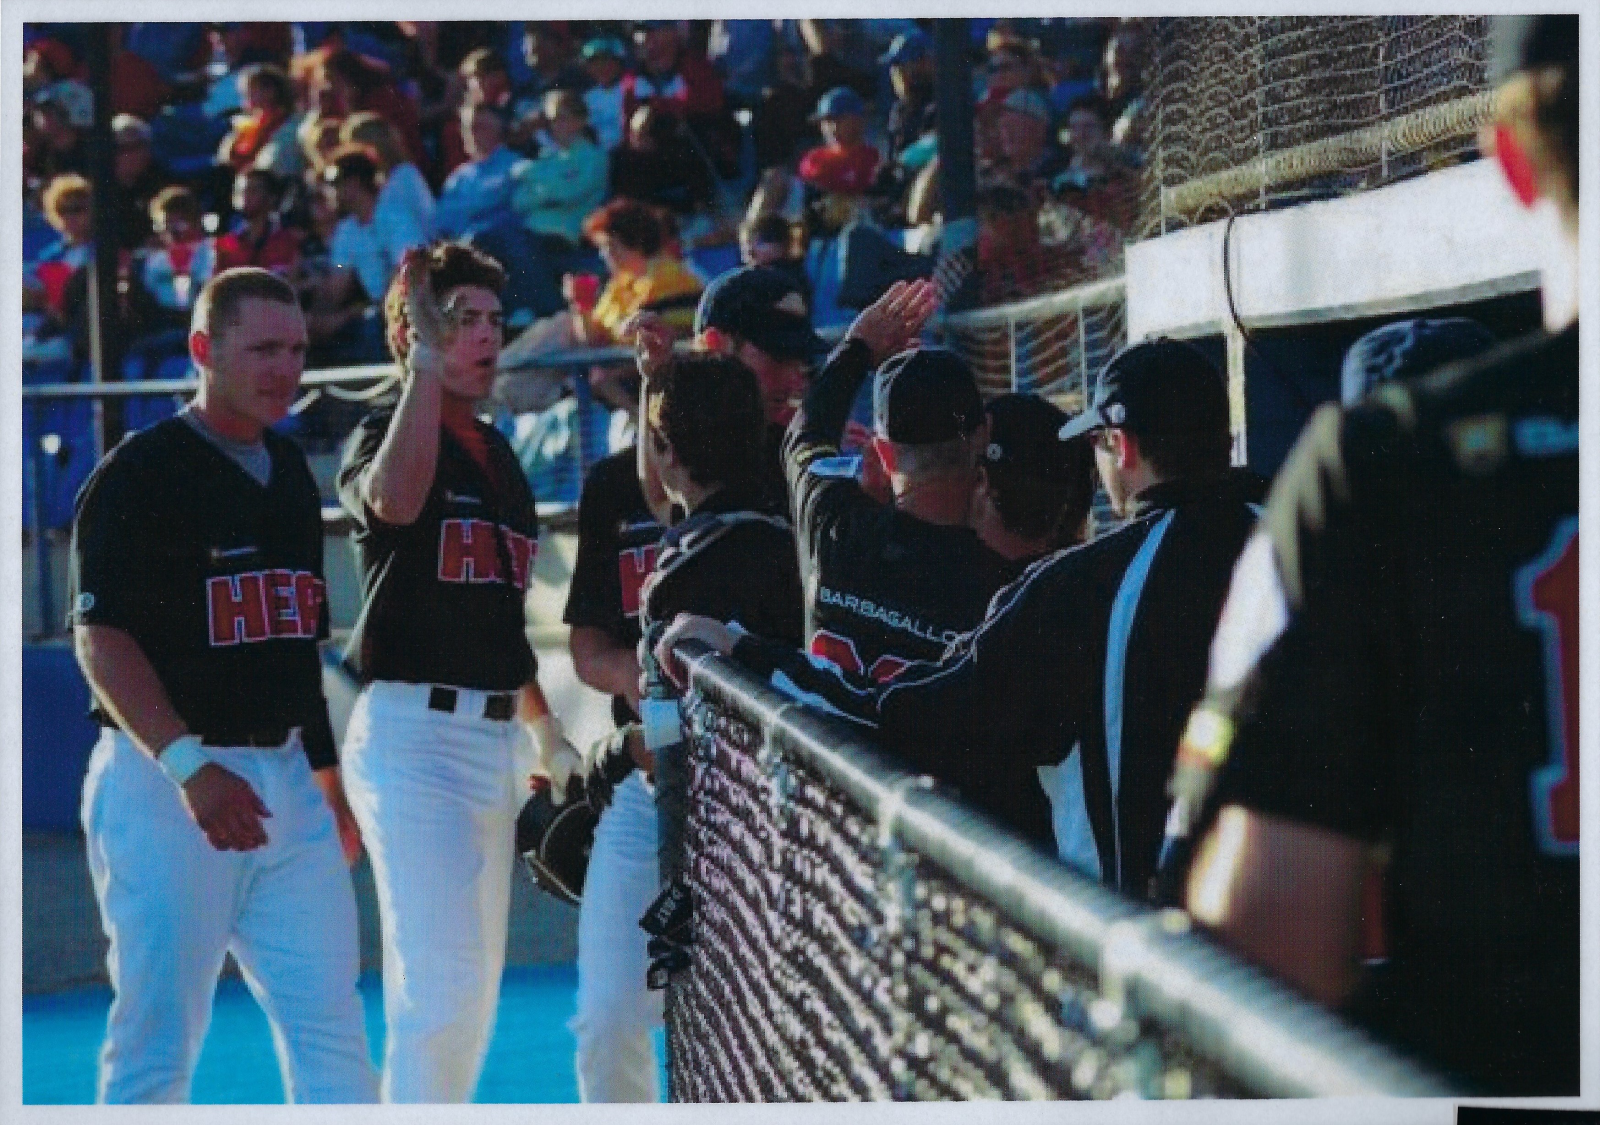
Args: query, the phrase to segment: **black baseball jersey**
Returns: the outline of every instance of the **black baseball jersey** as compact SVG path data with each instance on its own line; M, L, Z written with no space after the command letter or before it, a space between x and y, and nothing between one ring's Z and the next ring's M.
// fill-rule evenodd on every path
M135 639L187 727L213 745L247 744L266 733L300 727L309 762L316 768L337 764L316 642L328 636L320 501L315 481L298 446L269 430L263 435L272 471L264 487L180 417L129 435L98 465L78 495L72 536L69 624L116 627ZM105 726L115 723L97 703L93 716Z
M1083 779L1069 794L1092 834L1082 866L1097 869L1107 885L1142 894L1154 868L1163 835L1167 780L1181 729L1204 687L1207 653L1237 556L1256 523L1260 480L1235 472L1219 479L1165 482L1141 492L1135 517L1114 533L1039 561L997 595L980 625L957 640L936 663L913 663L885 685L832 674L794 653L758 640L741 640L734 655L767 676L779 671L802 690L821 696L847 715L877 726L880 741L905 762L957 788L969 802L1046 848L1054 841L1051 811L1036 768L1067 761Z
M678 613L693 613L739 624L749 631L797 645L801 638L802 614L800 579L792 534L785 520L764 514L760 488L729 487L712 494L688 517L667 531L661 540L657 564L642 590L642 626L669 621Z
M363 589L363 606L346 650L345 662L362 682L378 680L437 684L491 691L512 691L532 680L536 665L526 633L524 596L533 571L539 530L535 498L506 439L488 423L475 422L485 441L491 476L443 426L435 477L420 515L410 526L387 525L370 511L361 495L360 480L378 451L393 417L392 406L372 412L348 438L339 474L339 498L356 523L354 541Z
M1359 1010L1376 1028L1487 1094L1558 1094L1578 1091L1578 335L1576 327L1553 337L1540 333L1409 385L1389 385L1348 413L1325 407L1308 426L1275 486L1267 519L1289 621L1229 702L1235 732L1215 798L1390 846L1386 908L1390 962L1381 994L1364 997Z
M585 480L579 504L577 553L563 617L566 625L600 628L618 645L634 647L642 635L639 618L641 588L655 565L659 541L664 529L649 511L637 474L635 449L631 447L596 462ZM611 709L619 727L637 718L624 696L615 696Z
M881 683L915 660L936 660L950 643L979 622L990 599L1004 582L1004 562L967 526L934 525L869 497L839 458L839 445L855 395L871 369L867 345L852 339L835 350L810 389L784 440L784 461L805 589L807 651Z

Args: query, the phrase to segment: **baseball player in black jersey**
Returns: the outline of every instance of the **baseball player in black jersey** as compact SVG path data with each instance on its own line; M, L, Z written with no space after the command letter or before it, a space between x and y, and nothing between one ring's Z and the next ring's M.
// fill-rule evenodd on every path
M115 993L100 1061L100 1102L187 1102L225 953L231 952L273 1027L286 1094L291 1102L371 1102L377 1093L356 989L359 955L355 900L348 870L360 844L343 796L316 643L328 635L318 490L299 448L267 428L285 417L298 389L308 340L293 289L266 271L241 268L212 278L197 298L189 344L201 385L193 404L178 416L126 437L97 467L78 497L72 538L70 625L103 733L91 758L81 803L89 863L109 945L108 968Z
M1407 384L1386 384L1353 409L1324 408L1314 415L1276 483L1261 532L1243 553L1213 649L1206 697L1185 730L1173 817L1210 819L1187 882L1189 909L1225 941L1486 1095L1570 1095L1579 1092L1578 718L1577 16L1542 16L1514 23L1514 74L1501 88L1485 145L1502 163L1514 192L1552 227L1543 251L1545 330ZM1363 882L1375 867L1383 872L1388 963L1379 989L1363 981L1357 961Z
M616 1103L660 1101L659 1075L652 1033L662 1020L661 994L645 989L646 937L637 922L659 892L658 831L654 797L640 773L618 783L595 828L578 921L578 988L573 1022L580 1099L586 1102ZM653 512L639 478L636 450L629 448L600 461L589 471L580 500L578 548L565 610L575 671L581 681L612 696L613 715L619 729L638 720L641 590L654 567L664 526Z
M1238 552L1255 525L1259 480L1230 469L1227 403L1222 377L1200 352L1182 343L1160 340L1133 345L1114 357L1101 377L1093 404L1060 432L1063 440L1094 432L1101 479L1129 522L1111 534L1038 562L995 598L981 624L952 644L937 662L912 664L884 685L838 674L785 648L700 618L680 618L657 647L667 673L677 676L669 648L682 637L701 639L763 673L821 697L845 714L877 726L880 741L904 761L957 788L969 802L1043 847L1053 843L1064 861L1118 889L1143 894L1162 842L1166 781L1181 728L1204 684L1206 651ZM1063 764L1052 813L1036 767Z
M972 372L958 356L944 348L908 348L939 300L932 282L897 283L859 315L814 382L785 437L784 458L806 592L806 634L809 653L881 683L912 661L937 659L947 645L980 620L987 602L1006 577L1004 560L987 548L969 525L978 457L986 445L983 407ZM881 363L874 382L874 449L889 475L895 501L888 506L867 495L851 471L838 471L838 447L852 403L864 379Z
M499 290L504 276L493 260L460 244L441 243L409 255L386 298L391 348L404 374L397 403L374 412L350 435L339 475L340 500L356 522L355 545L363 581L363 605L346 653L346 663L365 685L352 712L344 750L349 795L371 858L383 921L385 1004L388 1027L382 1094L387 1102L464 1102L471 1097L489 1041L505 953L515 819L528 794L534 755L558 792L582 759L567 743L538 686L522 608L539 535L534 498L506 440L473 412L493 381L501 337Z

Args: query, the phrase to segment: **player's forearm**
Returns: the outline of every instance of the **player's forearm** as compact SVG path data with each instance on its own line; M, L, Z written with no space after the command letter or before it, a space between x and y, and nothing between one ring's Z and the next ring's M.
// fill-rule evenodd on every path
M637 696L640 671L636 650L631 646L620 644L602 629L590 626L576 626L571 631L569 644L576 675L581 682L603 693L632 699Z
M552 710L537 679L533 677L519 689L517 703L517 715L523 722L532 723L544 717L552 714Z
M95 697L112 718L145 752L154 756L175 739L189 733L186 725L173 706L153 667L135 640L123 630L104 625L85 625L75 629L75 649L80 666Z
M801 446L825 445L836 448L842 439L852 405L872 366L870 349L863 340L850 339L833 352L805 396L802 405L791 423L785 439L785 454Z
M1358 979L1359 926L1365 857L1362 843L1324 829L1229 805L1223 808L1212 831L1200 845L1188 880L1187 903L1190 912L1236 952L1272 971L1323 1005L1336 1006L1346 1000Z
M436 378L423 372L413 372L408 375L387 434L366 473L364 492L367 505L381 521L396 526L408 526L419 517L435 478L439 449L442 390Z

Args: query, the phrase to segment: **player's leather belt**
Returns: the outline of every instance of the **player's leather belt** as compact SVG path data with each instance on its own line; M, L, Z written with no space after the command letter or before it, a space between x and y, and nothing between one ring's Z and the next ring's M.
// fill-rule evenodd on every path
M284 727L267 727L238 731L227 731L201 734L200 739L203 745L217 747L240 747L275 748L283 746L290 734L292 728Z
M486 696L482 717L494 721L509 721L515 716L515 696L511 693L491 693ZM453 688L434 686L430 691L428 706L433 710L448 713L455 713L461 696L460 692Z

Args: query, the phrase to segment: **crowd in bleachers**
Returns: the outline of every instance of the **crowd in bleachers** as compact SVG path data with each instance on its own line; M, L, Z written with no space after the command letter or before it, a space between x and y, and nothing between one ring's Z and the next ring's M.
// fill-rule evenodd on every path
M778 265L804 283L818 326L842 323L895 280L931 274L941 230L931 20L520 22L135 23L110 28L113 189L117 341L125 378L183 375L188 311L207 278L220 269L253 263L280 272L298 287L309 319L312 368L386 361L380 298L405 249L435 236L469 240L505 265L508 338L525 356L548 344L611 344L626 313L661 300L688 303L708 279L746 260ZM1143 27L1133 20L971 20L980 227L978 297L986 305L1029 296L1115 270L1136 199ZM30 24L25 32L24 233L24 377L45 384L84 377L91 343L85 263L91 254L94 175L89 154L94 112L88 61L96 24ZM656 215L660 236L638 237L639 215Z

